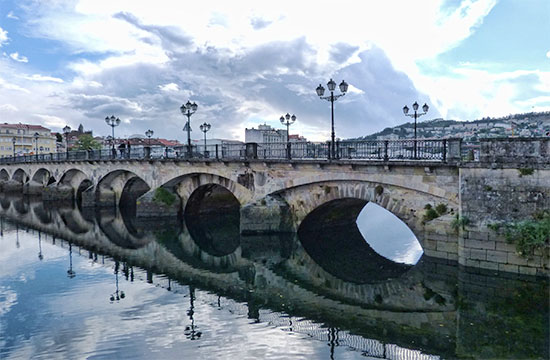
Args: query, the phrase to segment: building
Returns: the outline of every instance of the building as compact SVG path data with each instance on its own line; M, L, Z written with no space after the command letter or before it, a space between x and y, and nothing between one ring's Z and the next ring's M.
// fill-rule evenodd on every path
M270 125L264 124L258 126L258 129L250 128L252 129L245 129L245 142L248 143L270 144L275 143L286 143L287 139L287 131L282 129L273 129Z
M57 152L56 141L56 136L51 133L51 130L40 125L20 124L11 124L5 123L0 125L0 157L19 155L26 155L52 153Z

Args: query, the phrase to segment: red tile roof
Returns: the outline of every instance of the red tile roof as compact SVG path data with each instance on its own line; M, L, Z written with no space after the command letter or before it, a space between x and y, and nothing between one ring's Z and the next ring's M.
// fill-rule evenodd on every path
M19 129L38 130L49 131L51 130L40 125L33 125L25 124L17 123L19 124L14 124L2 123L4 124L0 124L0 128L10 128Z

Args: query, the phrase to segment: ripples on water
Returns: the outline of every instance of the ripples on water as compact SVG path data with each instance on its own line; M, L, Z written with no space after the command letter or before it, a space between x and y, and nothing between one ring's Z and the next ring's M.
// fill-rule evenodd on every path
M294 236L241 237L232 224L217 220L216 228L204 228L204 223L189 221L172 224L143 224L131 233L123 232L131 219L122 219L118 213L97 215L83 214L77 209L47 210L51 219L47 224L19 215L17 223L2 216L0 226L0 359L171 359L190 358L259 359L329 359L376 358L430 360L461 357L512 358L548 358L548 289L545 281L521 281L507 277L461 272L452 264L423 260L415 267L396 267L354 245L340 253L337 245L324 244L332 257L322 259L310 232L304 230L299 240ZM373 259L368 265L349 258L355 251ZM352 239L355 233L332 234L325 239ZM514 295L495 300L495 295L505 291ZM224 244L214 243L218 238L224 238ZM71 231L79 226L79 236ZM31 210L40 204L29 204Z

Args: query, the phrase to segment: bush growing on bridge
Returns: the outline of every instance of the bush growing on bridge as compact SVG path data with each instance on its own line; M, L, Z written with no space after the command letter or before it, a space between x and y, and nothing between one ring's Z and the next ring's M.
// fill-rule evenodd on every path
M156 189L153 197L153 201L158 203L162 203L166 205L167 206L171 206L176 200L176 196L163 187L160 187Z
M534 214L532 220L528 220L506 224L491 224L487 226L496 233L502 229L507 242L515 244L516 251L520 256L528 258L533 255L538 250L542 250L544 258L548 258L550 246L550 211L547 210Z

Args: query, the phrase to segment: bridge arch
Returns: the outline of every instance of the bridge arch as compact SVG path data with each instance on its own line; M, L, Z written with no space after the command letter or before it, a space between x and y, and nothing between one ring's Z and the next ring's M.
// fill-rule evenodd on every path
M44 168L41 168L34 172L34 173L32 177L32 181L41 185L46 186L56 182L56 180L52 175L50 171Z
M29 180L29 176L23 169L19 168L13 173L12 177L12 181L13 180L18 183L23 184L27 183Z
M1 169L0 172L0 181L9 181L10 177L8 171L5 169Z
M124 169L112 171L103 176L97 183L95 194L96 201L99 203L107 204L111 203L118 206L121 200L135 199L150 190L149 184L135 173Z
M253 192L244 186L226 177L211 173L191 173L179 176L172 179L163 184L162 187L174 189L177 194L182 198L184 206L192 194L200 187L206 185L216 185L226 189L228 191L235 197L241 206L249 202L253 196Z
M448 199L424 192L409 189L398 186L366 181L352 181L342 180L335 181L317 182L296 186L286 190L277 192L288 204L294 217L295 228L297 229L308 214L325 203L336 200L349 201L344 199L357 199L362 201L365 206L367 202L372 202L384 208L393 214L407 225L417 238L424 249L422 218L425 204L435 205L441 203L446 204L449 209L459 206Z

